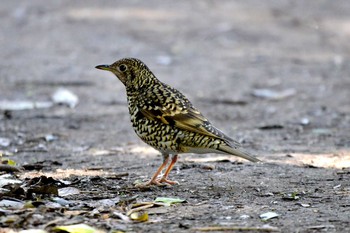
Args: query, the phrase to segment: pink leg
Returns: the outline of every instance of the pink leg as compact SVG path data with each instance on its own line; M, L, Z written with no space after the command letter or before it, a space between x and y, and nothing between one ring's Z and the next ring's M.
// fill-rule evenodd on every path
M176 162L177 162L178 156L179 155L174 155L172 158L171 162L165 172L165 173L159 181L159 183L166 183L171 185L178 184L180 184L176 181L172 181L167 179L170 172L173 168Z
M158 176L162 171L168 162L169 160L169 155L164 155L164 159L162 164L157 170L149 181L142 185L140 186L146 186L155 185L159 186L162 185L157 179Z

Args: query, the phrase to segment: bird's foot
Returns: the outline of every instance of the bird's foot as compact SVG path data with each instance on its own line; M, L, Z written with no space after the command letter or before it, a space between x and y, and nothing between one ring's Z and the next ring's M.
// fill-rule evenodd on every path
M177 185L180 183L176 181L167 180L169 179L162 177L161 179L149 180L148 182L136 184L135 187L140 188L146 188L152 186L159 186L157 187L166 186Z
M165 183L169 185L179 185L179 182L177 181L173 181L166 179L168 178L163 177L159 180L157 181L160 183Z
M158 180L154 179L156 180L149 180L148 182L136 184L135 187L140 188L144 188L152 186L165 186L167 185L163 183Z

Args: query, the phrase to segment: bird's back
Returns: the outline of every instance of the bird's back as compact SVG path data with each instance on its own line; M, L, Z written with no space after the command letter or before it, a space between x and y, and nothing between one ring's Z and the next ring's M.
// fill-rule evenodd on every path
M161 152L174 153L183 153L187 152L198 153L218 152L220 144L227 144L235 146L239 146L239 144L227 136L211 124L198 110L194 108L191 102L179 91L159 81L150 87L136 93L128 93L128 102L132 125L136 133L141 139Z

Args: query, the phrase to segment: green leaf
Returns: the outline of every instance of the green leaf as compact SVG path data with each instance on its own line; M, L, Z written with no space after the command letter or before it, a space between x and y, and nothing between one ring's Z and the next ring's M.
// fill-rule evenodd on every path
M35 208L35 206L34 206L32 201L27 201L23 206L23 207L28 209L31 208Z
M56 231L65 231L69 233L96 233L97 231L97 230L85 224L75 224L77 225L60 226L54 227L53 230Z
M172 204L177 203L181 203L185 201L185 199L173 198L161 197L157 197L155 200L155 202L161 202L169 205L170 206Z
M16 166L16 162L15 161L10 159L5 158L3 159L2 160L2 164L6 164L12 166Z

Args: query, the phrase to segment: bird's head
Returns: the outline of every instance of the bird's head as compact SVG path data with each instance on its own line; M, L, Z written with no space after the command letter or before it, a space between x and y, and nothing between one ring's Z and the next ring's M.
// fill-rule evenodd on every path
M125 58L117 61L110 65L100 65L96 66L97 69L106 70L111 72L118 77L119 80L125 85L127 89L136 91L149 85L156 80L156 78L146 65L138 59L134 58Z

